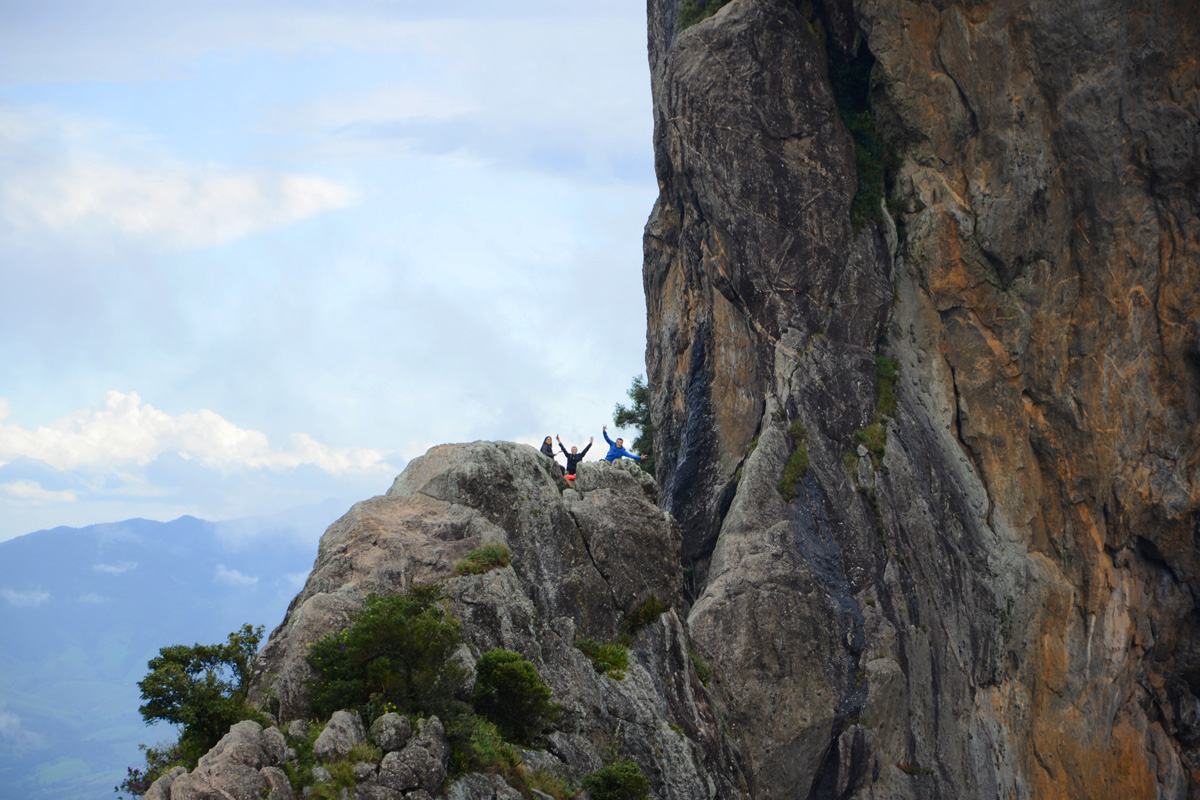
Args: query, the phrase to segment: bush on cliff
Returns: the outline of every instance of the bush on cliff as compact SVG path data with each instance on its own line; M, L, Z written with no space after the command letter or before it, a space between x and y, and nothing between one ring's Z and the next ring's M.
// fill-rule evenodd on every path
M558 718L559 706L550 700L551 693L540 677L534 665L515 652L502 649L494 649L482 654L476 665L476 682L472 696L472 704L476 712L494 723L507 740L531 746L540 734Z
M634 761L622 760L604 767L585 777L583 781L584 786L590 793L594 800L650 800L650 786L649 781Z
M442 714L466 679L468 671L453 657L461 641L460 624L437 604L441 591L435 586L414 586L407 593L383 596L369 594L362 609L353 615L350 628L329 634L311 645L307 659L317 674L309 685L313 715L323 718L342 708L365 708L368 703L394 703L403 713Z
M163 647L147 664L150 671L138 684L144 704L138 710L145 722L165 721L180 727L180 735L176 742L141 748L146 755L145 769L129 767L125 779L115 790L137 796L143 794L154 780L174 766L183 766L189 770L237 722L258 717L257 711L246 704L246 695L251 674L251 660L257 651L264 629L245 624L222 644Z
M677 20L677 29L682 30L711 16L731 0L684 0L681 5Z
M629 612L622 621L621 625L626 634L631 635L657 621L667 609L667 604L655 595L651 594L648 598Z
M807 474L809 466L809 461L807 449L807 430L805 425L798 421L789 427L787 433L794 450L785 465L783 473L777 487L782 498L789 502L797 496L796 486Z

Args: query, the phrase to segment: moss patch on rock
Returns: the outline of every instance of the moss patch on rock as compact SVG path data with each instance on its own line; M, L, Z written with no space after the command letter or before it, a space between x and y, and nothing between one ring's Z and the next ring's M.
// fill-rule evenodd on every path
M787 433L793 445L793 451L786 464L777 488L782 498L789 502L797 496L796 486L807 474L809 466L809 460L807 450L807 430L803 423L797 422L789 427Z

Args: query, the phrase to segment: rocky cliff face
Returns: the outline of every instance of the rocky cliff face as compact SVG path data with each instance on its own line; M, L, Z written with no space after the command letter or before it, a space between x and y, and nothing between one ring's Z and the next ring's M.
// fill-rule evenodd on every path
M660 196L646 228L644 277L649 315L647 361L663 505L679 519L694 578L690 632L716 665L732 728L748 759L755 798L1044 797L1200 797L1200 620L1194 598L1200 579L1200 297L1200 19L1192 2L964 2L732 0L711 18L679 31L679 0L648 2ZM833 91L846 69L872 65L868 105L890 150L887 204L856 230L850 210L867 166L843 122L854 101ZM797 449L807 456L807 473L788 488L778 483ZM897 404L890 399L892 361L898 365Z
M602 766L615 752L638 763L660 798L744 797L747 789L740 758L689 655L690 643L681 618L680 537L676 523L655 504L655 482L633 464L583 463L571 489L551 462L531 447L505 442L440 446L410 463L387 494L357 504L325 533L312 574L256 662L254 701L273 707L281 723L309 717L307 683L312 674L305 660L308 645L331 631L342 629L369 592L384 594L406 591L415 583L443 582L448 610L461 622L466 645L460 656L470 665L484 651L498 647L514 650L533 663L563 709L543 752L525 754L539 765L575 781ZM582 637L611 642L620 636L622 621L653 594L670 609L632 637L626 674L621 680L599 672L575 643ZM468 551L490 543L504 544L511 553L511 566L477 575L455 575L455 565ZM468 800L519 796L500 779L468 775L449 789L451 797ZM401 794L373 793L384 780L385 761L377 778L367 775L352 795L357 798L400 798ZM216 778L190 776L180 785L218 785ZM269 775L243 777L245 786L267 785ZM240 797L234 784L220 786Z

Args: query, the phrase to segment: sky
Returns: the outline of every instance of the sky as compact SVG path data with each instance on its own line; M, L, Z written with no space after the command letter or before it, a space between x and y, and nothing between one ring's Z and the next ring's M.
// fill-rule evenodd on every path
M568 447L596 437L644 364L645 306L641 280L641 231L656 196L644 0L468 2L240 0L236 2L0 0L0 541L43 528L191 514L211 521L274 513L334 497L354 501L385 492L407 461L439 443L485 439L535 443L559 433Z

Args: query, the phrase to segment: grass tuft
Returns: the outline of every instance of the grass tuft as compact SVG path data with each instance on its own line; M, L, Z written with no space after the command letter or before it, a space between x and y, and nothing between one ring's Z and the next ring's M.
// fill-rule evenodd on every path
M575 646L583 652L591 660L596 671L618 680L624 679L625 672L628 668L628 648L622 643L604 643L588 638L584 638L577 641Z
M627 633L632 634L654 622L667 610L666 604L653 593L647 599L632 610L622 621L622 627Z
M677 30L681 31L713 15L731 0L683 0L677 19Z
M807 430L803 423L797 422L790 426L787 432L793 446L793 451L786 464L777 488L785 502L789 502L797 496L796 486L807 474L809 466L809 460L807 450Z
M510 553L507 547L498 543L492 543L469 551L463 559L456 563L456 573L460 575L475 575L482 574L495 569L500 569L509 565L510 561Z

